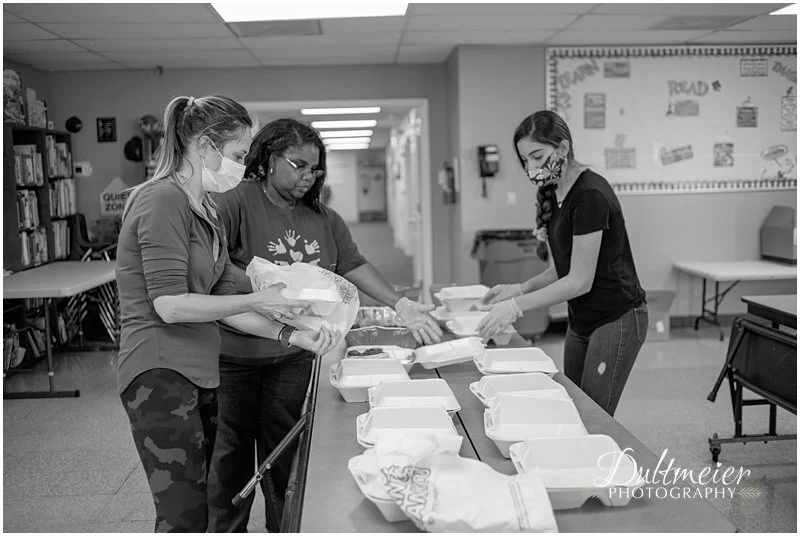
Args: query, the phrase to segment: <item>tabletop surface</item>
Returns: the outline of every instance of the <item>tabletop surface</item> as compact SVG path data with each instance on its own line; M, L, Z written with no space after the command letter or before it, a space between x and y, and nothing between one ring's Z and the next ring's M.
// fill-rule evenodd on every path
M312 440L302 512L300 532L419 532L411 522L388 523L373 504L364 498L347 467L348 460L365 450L356 442L356 417L370 410L368 403L345 403L327 379L329 366L342 358L345 348L341 346L322 358L312 435ZM733 532L736 528L705 499L633 499L630 504L621 508L605 507L598 501L590 501L579 509L554 512L560 532ZM454 422L461 436L468 434L461 448L461 456L479 459L501 473L512 475L516 472L510 460L503 458L492 441L486 437L483 424L483 405L468 389L468 384L481 378L473 362L439 368L439 376L448 382L462 408ZM554 379L565 387L572 398L589 433L601 433L611 436L623 448L630 447L639 466L651 470L659 463L656 456L560 372ZM437 377L437 372L415 365L409 375L415 379Z
M741 261L680 261L673 264L674 268L681 271L716 281L736 281L751 280L755 281L770 280L788 280L797 278L797 267L763 260L745 260Z
M65 261L52 263L12 274L3 278L3 299L48 298L69 297L92 289L115 280L115 272L116 262L96 261L85 262L77 261Z
M751 296L744 296L740 299L746 303L756 305L783 313L792 315L796 317L797 309L797 294L793 295L773 295Z

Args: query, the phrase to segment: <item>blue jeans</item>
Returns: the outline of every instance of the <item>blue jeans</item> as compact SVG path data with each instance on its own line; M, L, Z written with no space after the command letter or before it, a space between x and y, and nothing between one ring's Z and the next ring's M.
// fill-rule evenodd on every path
M598 327L590 335L581 335L568 328L565 342L564 357L564 374L608 413L613 416L640 349L646 339L648 324L648 308L644 303L638 307L631 309L618 319Z
M208 493L209 513L208 532L246 532L254 495L250 495L238 509L231 504L232 499L247 483L260 465L300 418L312 369L313 354L303 351L289 356L275 358L268 364L243 364L229 360L223 355L220 359L220 385L217 390L218 404L218 430L209 473ZM274 486L271 490L265 477L260 484L265 498L267 529L272 532L278 532L294 449L286 449L270 472Z

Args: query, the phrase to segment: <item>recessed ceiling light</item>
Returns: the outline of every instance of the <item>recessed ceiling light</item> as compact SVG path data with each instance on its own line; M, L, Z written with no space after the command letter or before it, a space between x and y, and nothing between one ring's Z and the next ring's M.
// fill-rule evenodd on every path
M377 124L377 120L352 120L346 121L316 121L311 123L312 127L320 129L329 128L374 128Z
M772 15L791 15L798 16L798 4L792 4L769 14Z
M277 3L269 2L249 3L227 2L211 2L212 6L225 22L296 20L396 16L404 16L409 3L389 2L374 2L355 4L323 3Z
M327 108L305 109L300 110L302 115L333 115L356 114L375 114L381 111L381 107L354 107L352 108Z
M370 137L351 137L347 138L343 138L325 139L322 141L327 145L343 144L352 143L369 143L371 139Z
M326 146L327 150L360 150L369 148L369 144L330 144Z
M340 138L355 137L370 136L374 135L372 130L343 130L341 131L324 131L320 132L320 136L324 139L333 138Z

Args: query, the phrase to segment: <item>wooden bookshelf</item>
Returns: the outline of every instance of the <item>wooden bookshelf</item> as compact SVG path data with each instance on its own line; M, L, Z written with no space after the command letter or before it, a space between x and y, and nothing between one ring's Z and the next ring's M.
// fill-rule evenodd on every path
M70 133L4 122L3 157L3 219L4 229L3 268L14 272L55 261L69 258L70 239L68 230L66 240L62 239L63 251L56 257L56 239L54 227L62 228L67 223L59 223L75 212L75 188L72 184L72 202L67 204L66 210L60 210L51 204L51 188L59 186L58 180L72 179L72 148ZM35 146L35 152L41 154L43 179L41 184L18 184L17 177L18 173L14 147L20 145ZM32 259L27 265L23 261L23 246L20 232L32 229L43 229L46 236L46 254L39 263ZM24 224L20 214L17 192L30 192L36 196L36 207L38 214L38 226ZM63 157L52 159L47 143L50 135L56 144L65 144L67 156L65 165ZM51 171L58 168L58 162L62 162L60 172Z

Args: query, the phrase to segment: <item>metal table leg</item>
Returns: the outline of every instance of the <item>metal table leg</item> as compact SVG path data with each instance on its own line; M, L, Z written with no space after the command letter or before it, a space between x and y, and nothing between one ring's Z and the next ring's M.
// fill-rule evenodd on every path
M26 399L80 397L80 390L64 391L56 391L54 384L54 371L52 350L51 315L52 298L45 298L44 308L45 324L46 353L49 385L49 391L36 391L10 392L4 391L3 396L4 399Z

